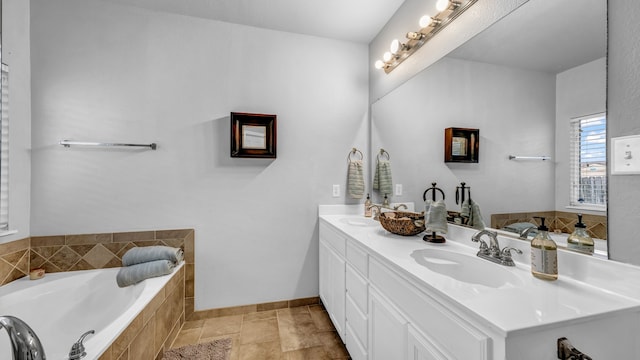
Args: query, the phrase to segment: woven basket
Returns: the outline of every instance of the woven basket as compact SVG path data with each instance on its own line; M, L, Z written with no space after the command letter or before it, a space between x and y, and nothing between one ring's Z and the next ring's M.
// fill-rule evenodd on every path
M424 221L424 214L411 212L394 211L392 212L384 212L379 216L379 220L383 228L392 233L405 236L410 236L418 234L425 230Z

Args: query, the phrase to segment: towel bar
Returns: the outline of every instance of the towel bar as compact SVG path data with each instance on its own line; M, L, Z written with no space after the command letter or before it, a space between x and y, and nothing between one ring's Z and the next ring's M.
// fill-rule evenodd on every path
M140 144L118 143L112 143L90 142L85 142L66 140L60 140L59 144L65 147L76 146L87 146L110 147L147 147L153 150L157 150L157 143L145 144Z
M551 160L551 157L549 156L523 156L509 155L509 160L540 160L544 161L547 160Z

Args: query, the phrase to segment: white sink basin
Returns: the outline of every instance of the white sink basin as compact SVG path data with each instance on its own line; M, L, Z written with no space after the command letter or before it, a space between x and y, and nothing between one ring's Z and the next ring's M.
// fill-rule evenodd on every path
M509 285L517 286L522 283L522 279L515 273L520 270L495 263L479 258L474 255L465 254L447 250L439 249L421 249L412 252L411 257L419 264L430 270L468 284L476 284L494 288L498 288Z
M348 216L350 217L345 217L341 219L342 222L346 224L355 226L366 227L380 226L379 222L370 218L358 216Z

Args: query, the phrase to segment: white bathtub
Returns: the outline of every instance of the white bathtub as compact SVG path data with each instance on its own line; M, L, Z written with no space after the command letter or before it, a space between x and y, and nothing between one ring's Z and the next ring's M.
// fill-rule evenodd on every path
M135 285L119 289L116 283L116 275L119 268L67 272L46 274L43 279L31 280L25 277L0 287L0 315L11 315L22 319L35 331L42 343L47 360L57 360L68 359L68 354L74 342L86 331L95 330L96 334L87 336L84 342L88 356L83 359L97 359L145 307L180 268L181 264L170 275L148 279ZM0 330L0 359L11 359L11 347L5 330Z

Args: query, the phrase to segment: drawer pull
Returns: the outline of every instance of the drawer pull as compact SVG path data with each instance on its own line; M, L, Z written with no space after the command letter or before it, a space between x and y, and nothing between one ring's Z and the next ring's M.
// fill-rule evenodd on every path
M557 343L557 353L558 359L565 360L592 360L592 358L584 354L574 347L566 337L561 337L563 338L558 338Z

